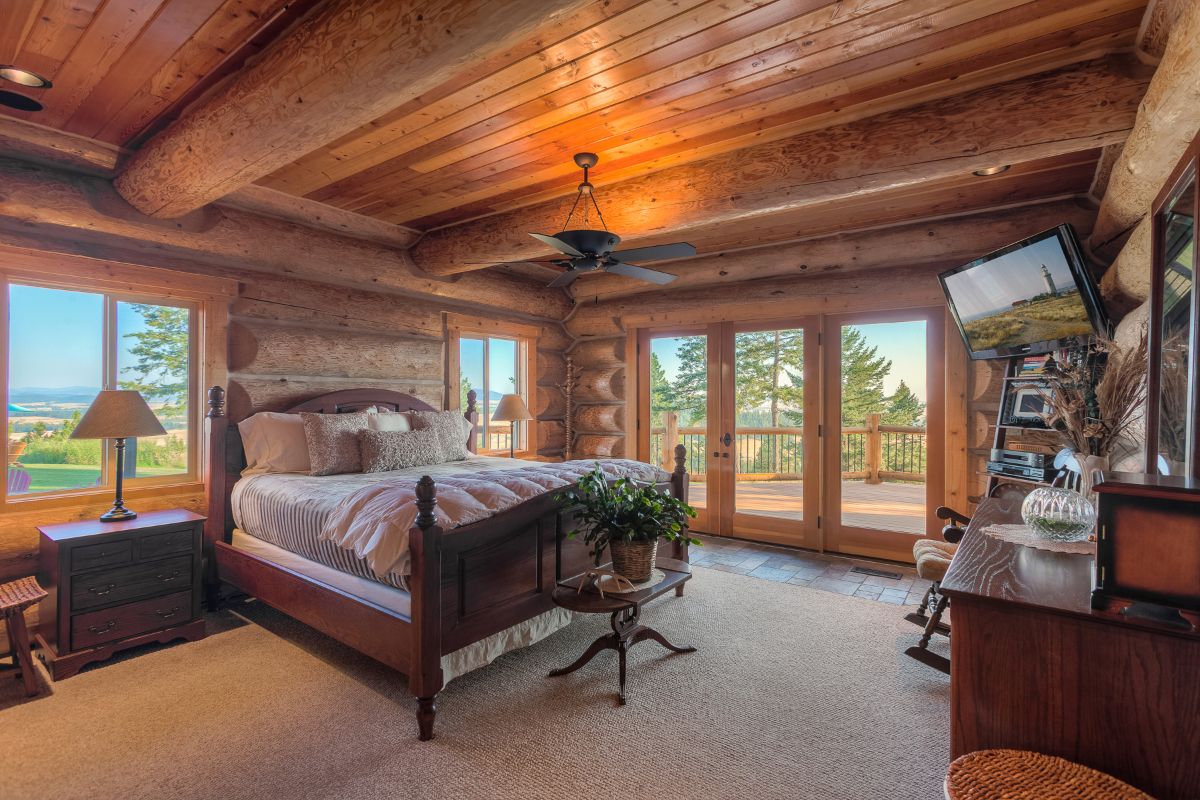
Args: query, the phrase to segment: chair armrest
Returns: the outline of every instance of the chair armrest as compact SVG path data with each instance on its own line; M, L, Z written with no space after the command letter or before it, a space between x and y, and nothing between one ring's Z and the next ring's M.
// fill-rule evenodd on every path
M965 533L963 528L953 525L945 525L942 530L942 536L945 541L949 543L956 544L961 541Z
M948 520L957 525L969 525L971 521L970 518L946 506L941 506L936 509L935 514L939 519Z

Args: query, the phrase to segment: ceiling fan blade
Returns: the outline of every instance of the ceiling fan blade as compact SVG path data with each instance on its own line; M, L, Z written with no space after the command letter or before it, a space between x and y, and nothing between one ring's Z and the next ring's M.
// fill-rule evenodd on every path
M565 242L555 237L538 233L530 233L531 236L541 242L559 251L574 257L584 257L584 254Z
M547 288L557 288L567 286L575 281L582 274L582 271L572 269L566 271L557 277L547 285Z
M688 243L681 242L677 243L622 250L611 253L610 257L620 261L653 260L660 260L691 257L696 254L696 248Z
M626 263L618 262L607 267L606 272L662 285L674 281L677 277L676 275L649 269Z

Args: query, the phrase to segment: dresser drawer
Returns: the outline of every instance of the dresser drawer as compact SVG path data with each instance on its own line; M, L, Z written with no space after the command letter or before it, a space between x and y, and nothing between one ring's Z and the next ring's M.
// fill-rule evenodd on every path
M195 531L194 527L185 527L179 529L157 534L147 535L137 541L137 556L140 561L179 553L192 553Z
M80 571L102 567L130 563L133 559L133 541L128 539L100 544L83 546L74 548L71 553L71 571Z
M71 618L72 650L85 648L167 627L188 621L191 617L193 597L191 591L183 591L161 597L141 601L108 609L81 614Z
M73 610L83 610L190 587L192 583L192 555L185 555L173 558L74 576L71 580L71 598Z

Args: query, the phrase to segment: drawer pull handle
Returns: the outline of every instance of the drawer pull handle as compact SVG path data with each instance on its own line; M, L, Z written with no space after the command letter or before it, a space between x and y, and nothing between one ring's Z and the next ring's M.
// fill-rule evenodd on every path
M102 588L100 587L89 587L88 592L98 596L104 596L111 592L116 586L116 584L109 583Z
M167 575L160 573L157 577L160 581L165 583L174 580L180 576L180 570L175 570L169 575Z
M173 617L177 615L180 611L180 607L176 606L168 611L156 610L155 613L163 619L168 619Z
M104 626L89 626L88 630L92 633L97 635L105 633L113 629L118 625L117 620L109 620Z

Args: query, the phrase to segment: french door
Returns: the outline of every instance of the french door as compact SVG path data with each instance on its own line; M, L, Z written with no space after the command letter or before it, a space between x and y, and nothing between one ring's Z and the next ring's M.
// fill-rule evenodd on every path
M638 457L671 469L675 444L685 446L691 482L689 501L697 510L696 531L789 545L909 561L913 539L938 528L933 512L941 497L943 315L940 308L913 311L782 319L750 323L724 322L685 328L638 331Z
M686 447L691 484L689 501L699 512L693 527L699 531L812 548L818 547L819 463L818 429L820 394L816 377L819 360L819 331L817 318L799 318L757 323L716 323L702 327L640 332L638 342L641 407L639 411L639 458L668 466L675 442Z

